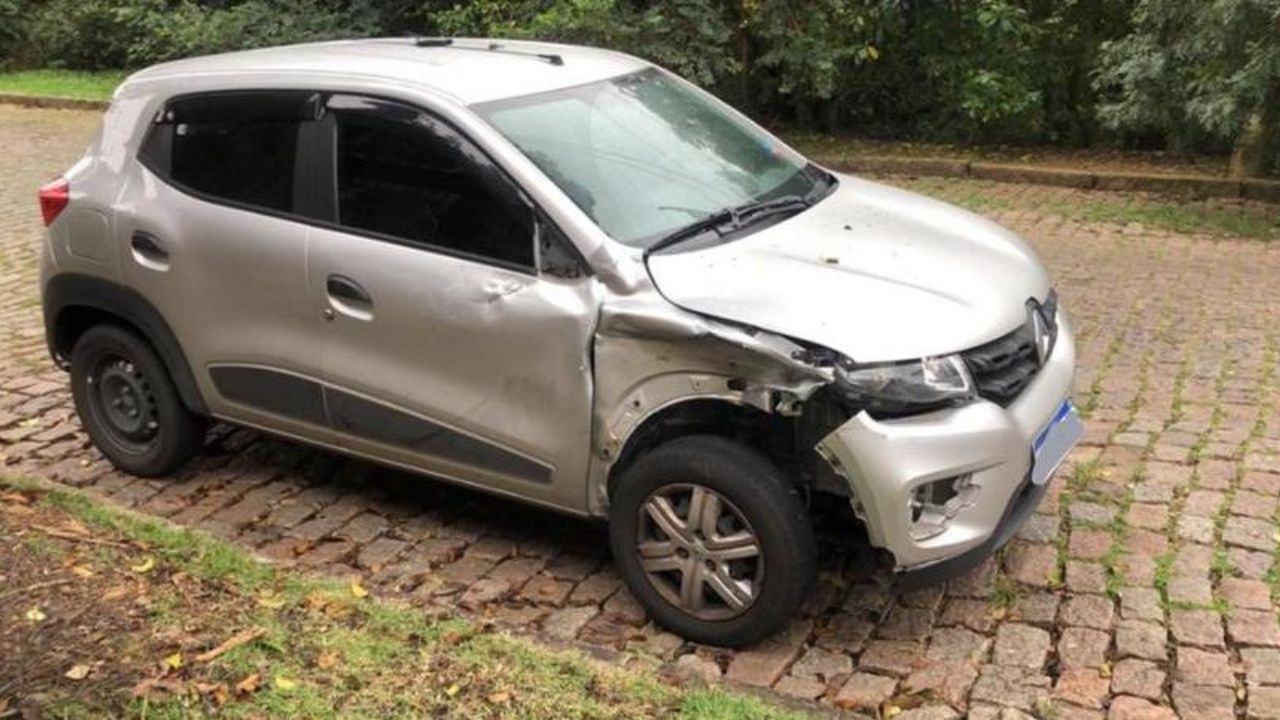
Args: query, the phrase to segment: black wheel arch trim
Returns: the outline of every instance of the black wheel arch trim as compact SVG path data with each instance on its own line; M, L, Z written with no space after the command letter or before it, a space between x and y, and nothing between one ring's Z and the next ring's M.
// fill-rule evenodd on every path
M46 342L53 360L63 369L69 368L68 348L59 348L59 334L65 313L73 308L84 308L118 317L139 331L158 353L187 408L198 415L208 416L207 408L181 346L164 317L154 305L137 291L106 279L75 273L61 273L50 278L44 286L43 296Z

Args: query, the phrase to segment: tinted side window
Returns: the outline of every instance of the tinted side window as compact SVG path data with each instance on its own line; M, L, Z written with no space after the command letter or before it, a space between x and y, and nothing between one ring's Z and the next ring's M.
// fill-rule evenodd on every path
M142 156L154 169L185 188L222 200L283 212L292 211L299 128L308 114L314 95L300 92L244 92L179 98L169 103L143 149Z
M329 106L336 110L338 219L342 225L393 237L414 243L530 268L534 265L533 212L487 156L451 127L414 109L387 102L351 97L334 97Z

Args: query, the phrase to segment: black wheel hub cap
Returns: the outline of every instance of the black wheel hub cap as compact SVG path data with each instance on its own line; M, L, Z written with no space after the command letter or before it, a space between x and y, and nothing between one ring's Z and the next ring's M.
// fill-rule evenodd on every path
M159 421L156 403L147 379L134 363L120 357L110 357L103 360L93 378L96 386L94 398L110 430L124 440L132 443L145 444L154 438L159 430Z

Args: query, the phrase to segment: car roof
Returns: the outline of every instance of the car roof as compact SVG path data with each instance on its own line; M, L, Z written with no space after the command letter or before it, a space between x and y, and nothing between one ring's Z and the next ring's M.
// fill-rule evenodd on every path
M622 75L648 67L643 60L617 52L589 47L527 41L474 38L421 40L406 37L337 41L266 48L185 59L153 66L129 77L127 84L179 80L196 80L201 76L251 76L261 74L355 76L402 82L444 93L467 105L576 86Z

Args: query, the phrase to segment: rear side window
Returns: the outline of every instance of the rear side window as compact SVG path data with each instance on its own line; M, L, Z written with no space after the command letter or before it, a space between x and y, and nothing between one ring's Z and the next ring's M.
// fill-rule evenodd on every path
M182 97L170 101L158 117L139 155L149 168L183 189L212 200L282 212L292 212L294 208L294 181L300 128L303 122L313 118L319 101L313 93L297 92L254 91Z
M345 227L367 231L431 249L439 249L526 268L534 266L534 219L532 210L492 161L455 129L418 110L395 103L352 96L335 96L328 102L336 117L337 139L336 149L338 222Z

